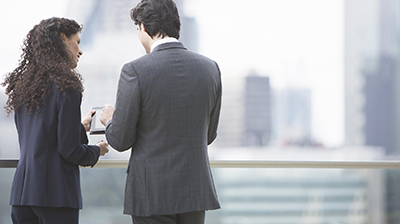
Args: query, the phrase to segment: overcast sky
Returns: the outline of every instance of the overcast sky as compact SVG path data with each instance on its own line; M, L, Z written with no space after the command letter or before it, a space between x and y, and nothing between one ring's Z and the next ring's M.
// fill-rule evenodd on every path
M65 14L66 1L64 0L19 0L9 0L5 1L3 0L0 4L0 25L1 29L0 42L0 70L1 78L7 72L12 71L16 66L20 57L21 52L20 47L24 38L30 29L31 29L43 19L55 16L64 16Z

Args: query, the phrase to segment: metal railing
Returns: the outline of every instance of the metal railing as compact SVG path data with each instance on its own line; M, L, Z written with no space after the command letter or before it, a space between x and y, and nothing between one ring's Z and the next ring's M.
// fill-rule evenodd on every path
M400 161L284 161L252 160L211 160L210 164L212 168L299 168L322 169L400 169ZM128 160L121 160L101 159L95 166L95 168L123 168L128 166ZM16 168L18 163L18 159L7 159L3 160L0 160L0 168Z

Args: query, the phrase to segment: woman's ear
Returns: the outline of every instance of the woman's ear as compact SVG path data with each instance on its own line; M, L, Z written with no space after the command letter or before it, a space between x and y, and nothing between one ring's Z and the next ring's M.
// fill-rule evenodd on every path
M60 33L61 37L64 42L67 40L67 35L66 37L65 33Z

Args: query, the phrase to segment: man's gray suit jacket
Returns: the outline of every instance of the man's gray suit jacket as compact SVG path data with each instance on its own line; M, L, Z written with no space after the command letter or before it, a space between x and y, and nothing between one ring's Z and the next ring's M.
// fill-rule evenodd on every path
M189 51L179 42L160 44L150 53L123 66L120 77L114 114L111 120L106 124L106 138L110 145L118 151L124 151L132 148L127 174L124 208L124 214L139 216L177 214L195 211L211 210L220 208L210 167L207 147L215 140L221 105L221 76L217 63L199 54Z

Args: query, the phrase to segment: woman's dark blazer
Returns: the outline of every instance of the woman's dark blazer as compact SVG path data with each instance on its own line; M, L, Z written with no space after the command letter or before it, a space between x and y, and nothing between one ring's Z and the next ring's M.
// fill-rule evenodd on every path
M80 109L82 96L80 92L67 90L65 95L52 84L51 91L47 96L42 107L39 111L35 111L30 115L26 115L22 106L15 114L15 122L18 134L20 147L20 159L16 170L12 187L10 205L58 207L82 208L82 201L80 185L80 177L78 165L87 166L92 166L96 164L99 158L100 150L99 146L87 145L88 141L86 133L81 121L81 113Z

